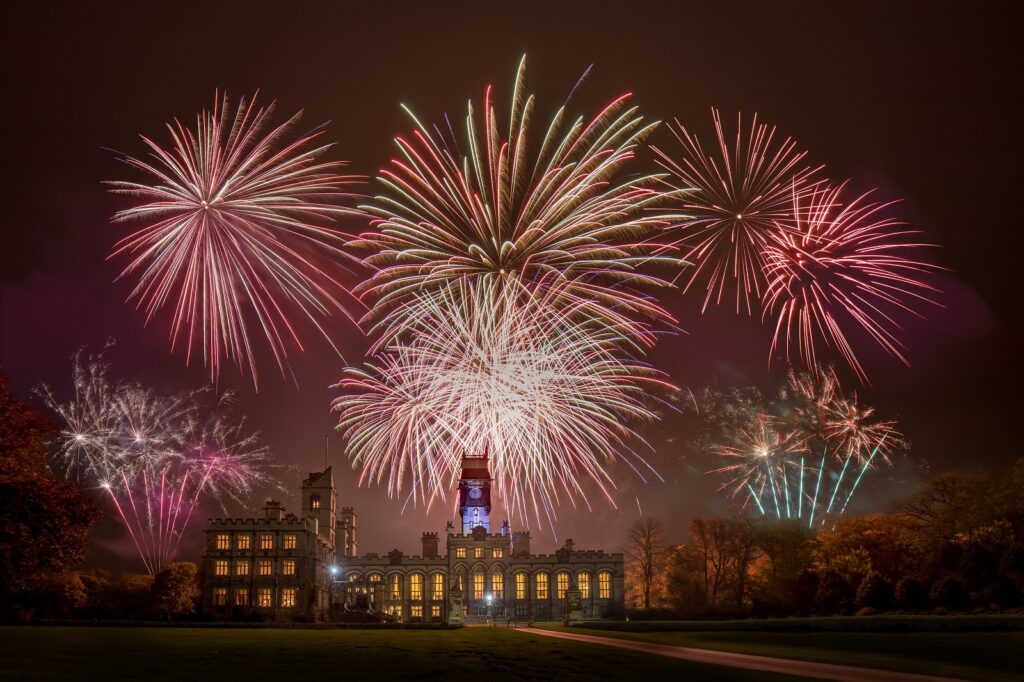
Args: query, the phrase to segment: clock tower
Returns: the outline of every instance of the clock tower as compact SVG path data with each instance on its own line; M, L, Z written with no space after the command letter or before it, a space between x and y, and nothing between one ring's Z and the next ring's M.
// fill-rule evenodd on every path
M482 526L489 535L489 514L491 509L490 492L491 477L489 473L487 453L480 457L464 457L462 463L462 474L459 483L459 507L462 520L462 533L469 536L475 527Z

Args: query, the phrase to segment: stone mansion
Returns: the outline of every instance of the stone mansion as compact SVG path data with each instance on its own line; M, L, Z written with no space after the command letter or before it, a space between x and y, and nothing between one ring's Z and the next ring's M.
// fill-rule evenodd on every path
M301 514L288 513L277 500L265 503L263 518L210 519L202 565L202 611L217 620L321 621L349 619L359 614L383 614L391 621L458 623L489 618L528 620L594 619L621 615L624 601L623 554L576 549L571 539L549 556L531 554L529 531L512 531L505 520L491 533L491 481L486 457L465 458L459 488L459 527L450 521L443 541L437 532L424 532L420 554L410 556L397 549L382 555L358 552L355 511L349 506L337 510L335 485L331 468L309 475L301 487Z

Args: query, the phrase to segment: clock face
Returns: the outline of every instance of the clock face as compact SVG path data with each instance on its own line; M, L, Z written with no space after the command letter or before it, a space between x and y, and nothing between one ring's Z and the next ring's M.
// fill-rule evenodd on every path
M482 495L481 489L477 488L471 488L469 491L470 498L475 500L480 498Z

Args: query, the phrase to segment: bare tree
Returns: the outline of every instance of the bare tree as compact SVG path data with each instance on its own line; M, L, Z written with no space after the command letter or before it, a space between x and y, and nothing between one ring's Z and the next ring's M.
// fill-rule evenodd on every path
M656 584L662 577L666 550L666 543L663 529L658 519L648 518L637 522L630 530L626 551L630 566L630 571L638 580L644 608L650 608L652 595Z

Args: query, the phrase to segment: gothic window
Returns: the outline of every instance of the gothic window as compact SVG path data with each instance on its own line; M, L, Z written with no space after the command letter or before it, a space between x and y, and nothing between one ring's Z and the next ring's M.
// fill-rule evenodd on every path
M296 561L292 559L282 560L282 567L281 574L287 576L292 576L296 575Z
M230 549L230 534L224 533L218 533L216 536L216 549L221 550L226 550Z
M436 573L432 575L432 590L431 599L434 600L439 601L444 599L444 575L441 573Z
M215 576L225 576L229 575L229 562L226 560L217 560L215 563Z
M236 543L236 548L240 550L247 550L251 549L252 541L252 536L249 534L241 534L237 536Z
M524 572L515 573L515 598L518 600L527 600L528 584L528 575Z
M248 560L237 560L235 563L235 574L239 576L245 576L249 575L249 571L250 565Z
M280 606L285 608L294 607L296 604L297 588L291 587L286 587L281 590Z
M390 576L389 591L390 599L395 600L400 600L402 597L402 592L401 575L397 574L393 574Z
M222 607L227 605L228 596L228 592L227 588L214 588L213 599L214 606Z
M258 589L257 596L257 606L263 608L268 608L273 606L272 601L272 589L268 587L262 587Z
M321 500L319 495L312 495L310 499L311 509L316 510L320 509L320 504Z
M549 597L549 577L547 573L540 572L535 577L536 584L535 587L535 598L539 600L547 600Z
M374 573L369 575L369 580L371 583L380 582L382 579L382 575L377 573Z
M497 559L503 558L504 554L502 548L492 548L492 558Z
M268 576L273 575L273 565L271 560L258 560L258 574L261 576Z
M283 549L292 550L297 549L297 538L296 534L291 533L283 535Z
M461 559L465 559L467 555L466 548L460 547L455 550L456 554L456 558Z
M476 559L480 559L484 558L484 549L479 547L474 549L474 558Z
M491 589L496 600L503 600L504 596L504 577L503 572L499 569L497 569L492 572L491 581Z
M601 599L610 599L612 595L611 577L612 578L611 572L605 570L598 573L598 597Z
M585 571L578 572L577 580L578 586L580 590L582 599L590 599L591 597L590 574Z
M477 600L482 599L484 595L485 575L483 571L479 570L473 574L473 599Z
M268 550L273 549L273 536L270 534L261 534L259 540L259 549L264 550Z
M423 575L418 573L414 573L410 575L410 599L414 601L421 601L423 598ZM421 612L419 616L423 616Z
M556 598L560 600L564 599L569 586L569 574L564 571L556 573Z
M234 592L234 606L247 606L249 601L249 593L248 588L243 587L241 588L236 588Z

